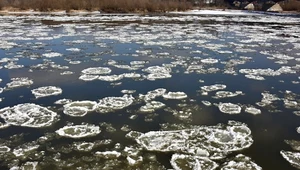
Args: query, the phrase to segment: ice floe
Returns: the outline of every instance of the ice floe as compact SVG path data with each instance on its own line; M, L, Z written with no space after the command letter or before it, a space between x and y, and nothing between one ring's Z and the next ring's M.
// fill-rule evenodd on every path
M129 95L125 94L124 96L120 97L106 97L102 99L100 99L98 104L97 105L97 111L101 113L105 113L110 112L115 110L119 110L129 106L133 103L134 99L131 95Z
M11 79L12 81L6 85L8 89L15 88L25 86L29 86L33 84L33 80L32 80L27 77L20 77L18 78L13 78Z
M97 108L97 102L92 101L88 101L86 100L84 101L78 101L70 102L64 105L64 108L63 112L68 115L70 116L77 117L81 117L85 116L88 112L93 111Z
M101 131L99 126L92 125L86 124L84 125L68 125L63 127L56 131L56 132L59 136L71 138L81 138L94 136L98 135Z
M87 68L81 71L83 74L99 75L106 74L107 74L111 73L111 69L107 67L89 67L91 68Z
M220 84L216 84L214 85L206 86L202 86L201 89L206 92L210 92L215 91L222 90L226 88L226 85Z
M45 87L41 87L31 90L32 94L34 94L35 97L38 98L50 96L58 95L62 93L62 89L58 87L54 86L43 86Z
M63 55L61 53L53 52L49 53L47 53L43 54L44 57L51 58L56 57L60 57Z
M146 105L142 106L141 106L139 110L142 112L153 112L158 109L162 108L166 105L164 103L157 101L149 101L151 102L147 102Z
M189 155L177 154L173 154L170 162L174 170L182 170L186 169L201 170L213 170L217 168L218 166L218 164L208 158L204 157L193 156Z
M100 77L98 75L94 75L84 74L80 76L79 79L85 81L92 81L97 79Z
M249 113L254 115L261 114L261 110L257 108L250 106L251 107L246 107L245 112Z
M98 79L104 81L112 82L121 80L123 77L122 73L121 75L111 75L103 76L99 76Z
M163 94L163 98L168 99L180 99L178 100L183 99L184 99L188 97L184 92L168 92L167 94Z
M166 90L167 89L161 88L160 88L147 92L147 94L145 95L141 95L138 97L146 101L152 100L156 98L157 97L163 96L165 94Z
M115 159L121 156L121 153L116 151L106 151L102 152L98 151L95 153L96 156L101 157L108 159Z
M221 166L221 170L247 170L262 170L262 167L261 167L252 161L251 162L251 158L241 154L237 154L231 161L225 163Z
M34 104L30 103L26 103L24 104L19 104L12 107L7 107L0 110L0 117L8 124L18 126L22 126L35 128L46 127L52 125L56 118L58 114L44 107Z
M213 96L213 98L220 99L221 98L225 98L234 97L240 95L244 94L243 93L242 91L237 91L233 92L227 91L220 91L216 92L215 96Z
M299 152L283 151L284 150L280 151L280 153L283 157L286 160L293 166L298 169L300 169L300 154Z
M148 132L144 134L140 134L135 140L142 146L147 150L151 151L168 152L177 152L191 154L204 157L208 157L211 159L222 159L228 154L232 152L242 150L251 146L253 142L251 135L251 130L244 124L239 123L231 121L228 125L224 125L220 124L216 126L197 126L193 128L189 129L178 130L168 131L154 131Z
M241 111L241 107L239 105L231 103L220 103L218 107L219 107L219 109L222 113L233 114L239 114Z

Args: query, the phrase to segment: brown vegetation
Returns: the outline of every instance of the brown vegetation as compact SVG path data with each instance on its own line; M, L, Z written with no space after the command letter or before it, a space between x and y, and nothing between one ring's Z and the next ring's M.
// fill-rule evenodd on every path
M300 1L298 0L287 0L280 3L280 4L283 10L286 11L296 11L300 12Z
M192 4L186 0L0 0L0 8L6 7L10 7L22 10L26 10L31 9L38 11L43 11L64 10L68 11L73 10L99 10L105 12L158 12L176 10L186 10L192 8Z

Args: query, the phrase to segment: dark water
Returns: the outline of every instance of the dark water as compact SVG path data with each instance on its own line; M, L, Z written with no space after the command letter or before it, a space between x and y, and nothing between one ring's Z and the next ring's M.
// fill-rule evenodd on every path
M31 16L1 16L0 35L0 59L6 58L19 60L0 63L4 68L0 69L1 87L5 88L12 78L25 77L32 79L34 83L28 86L11 89L6 88L0 95L2 99L0 103L1 108L24 103L33 103L46 107L58 113L59 118L52 126L43 128L32 128L17 126L12 126L0 130L1 144L11 148L11 153L1 153L2 169L8 169L14 166L20 166L26 162L38 161L41 169L49 169L54 167L59 169L75 169L80 166L87 167L100 167L107 162L93 158L96 151L122 150L124 147L137 144L134 140L125 138L126 132L120 129L127 124L131 130L143 133L160 130L163 123L190 125L214 125L234 120L247 124L251 130L254 142L250 148L230 154L226 159L216 161L220 165L240 153L252 158L255 163L267 170L283 170L294 169L280 154L280 150L293 151L291 147L283 141L288 140L300 140L300 136L296 130L300 123L300 117L292 113L299 110L300 94L299 82L300 54L300 18L276 16L201 16L159 15L147 16L123 15L59 16L41 15ZM135 101L132 105L121 110L105 113L89 112L85 117L73 117L63 114L63 105L54 105L55 101L65 98L75 101L80 100L86 100L97 101L105 97L116 96L124 96L120 91L126 89L137 91L133 94ZM175 61L184 61L184 64L173 64L171 68L171 78L150 81L145 78L137 79L124 78L118 81L121 85L113 85L109 82L99 80L85 81L78 79L83 69L91 67L108 67L112 70L111 74L120 74L133 72L148 75L142 69L152 66L170 64ZM164 100L161 96L154 100L164 102L167 108L178 110L182 109L177 105L183 103L192 108L192 116L182 120L162 108L152 113L138 113L139 108L146 103L138 102L139 95L158 88L164 88L172 92L181 91L186 93L188 98L184 100ZM99 128L103 131L97 136L77 139L59 137L54 132L71 122L75 125L83 123L98 125L104 122L111 124L117 131L108 133L103 125ZM217 106L206 106L201 103L204 99L216 104L230 102L241 106L252 105L261 110L261 114L255 115L246 113L243 108L241 113L233 115L220 112ZM284 66L290 66L294 72L284 73L277 76L263 76L266 80L260 81L246 78L239 70L248 68L255 69L263 69L270 68L276 70ZM42 156L28 156L24 158L15 157L12 153L13 149L23 144L34 141L45 135L53 136L45 143L41 143L38 149L29 154L45 152ZM227 86L226 91L242 91L244 95L220 99L211 98L216 92L210 92L206 95L201 95L200 87L215 84L223 84ZM105 139L112 139L111 144L100 146L89 152L80 152L70 148L72 143L82 141L91 142ZM63 91L61 95L36 98L30 91L41 86L59 86ZM149 152L144 150L141 155L156 154L157 163L167 168L173 168L169 163L172 153ZM115 60L118 64L129 65L130 61L147 61L143 67L133 71L115 67L109 64L109 60ZM278 96L280 100L272 102L271 106L261 107L255 104L263 99L261 93L267 91ZM286 108L283 101L286 90L292 91L295 95L294 100L299 103L294 108ZM112 169L145 169L147 165L127 166L126 157L120 157L120 163ZM69 68L63 69L48 67L44 69L31 67L46 62L45 59ZM205 73L186 73L187 68L191 65L202 65ZM206 58L218 59L218 63L212 64L203 64L200 60ZM24 67L15 69L8 69L3 66L13 62ZM290 56L293 59L269 59L275 54ZM229 66L227 62L234 59L246 61L242 64ZM49 58L42 55L51 52L61 53L61 56ZM68 161L77 163L68 167L58 165ZM59 151L61 154L58 162L51 160ZM226 74L227 68L232 68L236 74ZM73 71L72 75L59 75L65 71ZM206 72L210 68L219 68L217 72ZM78 64L69 64L69 61L82 61ZM81 51L68 51L69 48L77 48ZM121 149L115 148L116 143L121 143ZM138 115L136 119L129 119L134 114ZM284 60L283 64L275 63ZM16 43L11 46L6 43ZM146 121L150 116L152 121ZM200 83L200 78L205 83ZM33 54L39 57L32 57Z

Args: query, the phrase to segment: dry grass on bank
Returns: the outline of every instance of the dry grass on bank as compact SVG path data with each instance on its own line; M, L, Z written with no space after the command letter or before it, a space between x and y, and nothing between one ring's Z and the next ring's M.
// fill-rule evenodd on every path
M24 10L32 9L38 11L43 11L64 10L68 11L73 10L99 10L105 12L161 12L165 11L178 10L180 11L190 9L192 8L192 4L186 0L0 0L0 8L5 8L9 7L17 9Z
M280 4L283 10L286 11L296 11L300 12L300 1L298 0L287 0L280 3Z

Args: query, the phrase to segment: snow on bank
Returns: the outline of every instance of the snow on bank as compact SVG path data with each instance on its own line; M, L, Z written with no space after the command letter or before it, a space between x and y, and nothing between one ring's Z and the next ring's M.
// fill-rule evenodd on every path
M170 12L168 13L175 14L180 14L197 15L261 15L260 13L248 12L249 11L233 10L188 10L190 11L178 12L173 11L175 12Z

